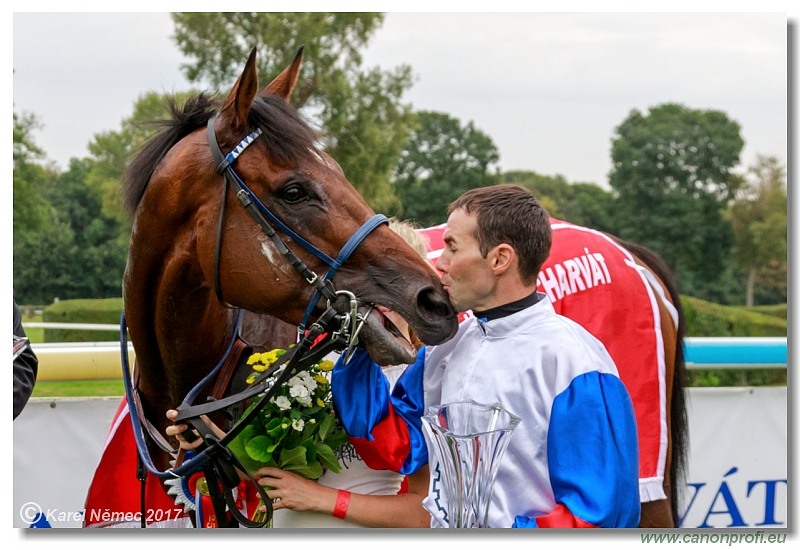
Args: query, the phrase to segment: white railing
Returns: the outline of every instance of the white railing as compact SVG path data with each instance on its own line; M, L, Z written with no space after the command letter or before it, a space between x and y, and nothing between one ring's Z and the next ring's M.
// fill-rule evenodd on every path
M684 344L687 369L741 369L786 368L788 361L788 343L786 337L686 337ZM115 379L121 377L120 354L120 342L108 341L106 342L54 343L33 344L33 349L39 359L39 380L64 380ZM22 323L25 328L69 329L107 331L119 331L119 325L113 324L69 323L36 323ZM134 356L132 347L129 342L128 350L132 361Z
M82 323L68 323L46 322L23 322L23 328L65 329L74 330L83 330L112 331L119 332L120 328L119 324L104 324Z

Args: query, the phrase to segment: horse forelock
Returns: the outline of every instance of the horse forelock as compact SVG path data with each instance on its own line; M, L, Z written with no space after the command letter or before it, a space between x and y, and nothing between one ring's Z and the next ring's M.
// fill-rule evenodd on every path
M249 117L250 126L262 130L262 135L259 139L264 140L272 161L282 166L312 161L318 162L322 157L317 145L318 137L296 110L282 98L272 95L261 95L256 98L251 106Z
M124 204L128 212L132 214L141 200L156 168L168 151L185 137L200 128L204 127L220 105L220 99L201 93L191 97L180 107L174 97L167 100L171 118L153 122L162 129L150 139L127 166L123 179ZM305 161L319 162L323 157L317 145L317 136L295 109L278 96L258 96L252 104L249 114L249 123L251 130L260 129L262 133L259 139L265 142L270 155L270 160L279 166L287 166Z

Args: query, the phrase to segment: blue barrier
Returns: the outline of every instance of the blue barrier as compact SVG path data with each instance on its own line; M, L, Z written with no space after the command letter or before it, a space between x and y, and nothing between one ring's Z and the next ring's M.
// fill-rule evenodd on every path
M787 338L783 337L688 337L684 339L685 359L687 368L730 368L734 369L771 368L787 367Z

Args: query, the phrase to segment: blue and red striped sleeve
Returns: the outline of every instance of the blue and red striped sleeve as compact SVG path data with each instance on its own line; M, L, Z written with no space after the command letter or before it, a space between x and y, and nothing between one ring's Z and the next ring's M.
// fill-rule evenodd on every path
M344 364L342 357L335 364L332 375L332 391L335 411L356 450L368 466L373 469L387 469L408 475L415 472L428 461L427 448L422 430L421 420L424 404L422 379L424 366L424 347L418 353L417 360L407 368L390 394L388 381L382 373L380 368L363 349L357 348L348 364Z
M576 377L565 390L556 397L553 403L548 434L548 466L556 507L547 514L534 517L517 516L514 527L546 527L550 528L591 527L624 528L638 526L640 514L638 479L638 444L635 418L629 394L618 377L612 374L591 372Z

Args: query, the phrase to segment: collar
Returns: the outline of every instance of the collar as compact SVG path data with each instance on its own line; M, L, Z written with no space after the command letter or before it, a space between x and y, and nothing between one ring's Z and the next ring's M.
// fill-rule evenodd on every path
M516 301L483 311L474 311L473 313L476 318L482 322L487 322L505 317L523 310L535 304L540 301L543 295L535 291L531 295Z

